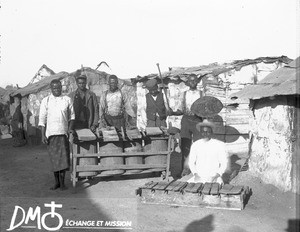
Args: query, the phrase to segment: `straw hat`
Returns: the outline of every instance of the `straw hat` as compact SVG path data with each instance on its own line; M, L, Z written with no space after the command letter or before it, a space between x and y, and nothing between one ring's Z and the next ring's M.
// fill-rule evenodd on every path
M76 81L80 79L82 79L87 80L87 76L85 74L81 74L81 75L75 77Z
M203 121L198 123L197 125L196 123L196 128L199 132L200 130L200 128L205 126L208 127L212 128L212 131L215 127L215 126L214 122L207 120L209 119L204 119Z
M144 86L148 89L152 89L156 87L157 85L157 80L155 79L151 79L147 81Z

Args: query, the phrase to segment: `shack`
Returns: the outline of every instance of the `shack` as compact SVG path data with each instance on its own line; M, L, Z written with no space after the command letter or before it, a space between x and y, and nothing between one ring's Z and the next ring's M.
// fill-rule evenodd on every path
M147 90L142 87L147 80L155 78L166 88L170 106L175 112L180 105L179 98L188 87L185 83L189 74L196 74L201 79L198 88L203 90L206 96L211 96L216 97L223 103L224 107L217 117L214 119L218 127L216 131L216 138L226 142L228 152L230 156L237 155L240 159L240 165L243 166L247 159L249 151L249 134L250 120L252 117L252 113L249 109L249 99L241 99L233 102L229 96L233 93L237 92L245 88L246 86L256 84L269 74L275 70L282 67L291 61L287 56L279 57L260 57L255 59L239 60L221 64L216 63L194 67L182 68L169 68L169 71L162 73L162 78L157 74L152 74L145 76L132 79L132 81L137 87L137 123L139 128L144 128L146 125L145 105L140 102L145 102L144 98ZM170 123L180 129L180 124L181 116L172 116L168 118Z
M51 93L50 86L50 82L54 79L59 79L62 84L62 95L68 95L77 88L75 78L76 71L71 73L63 72L58 73L53 75L47 76L43 78L38 81L33 81L22 89L19 89L11 93L11 98L19 93L22 97L21 104L21 108L24 118L24 128L27 140L29 145L39 144L41 141L41 136L40 131L38 127L39 107L42 99L47 96ZM99 100L104 91L108 89L107 81L110 74L92 69L88 67L85 67L81 69L87 76L87 87L96 94ZM130 81L124 80L119 80L119 89L126 94L130 94L129 98L135 98L135 91L132 86ZM131 100L133 109L135 107L135 100Z
M230 96L236 100L246 99L250 99L250 108L252 115L250 126L250 148L249 171L256 176L260 178L266 183L272 184L284 191L291 191L299 194L299 171L300 167L299 163L299 148L300 144L299 135L300 130L299 125L300 113L299 109L300 85L299 87L300 57L268 75L256 84L246 87L242 90Z

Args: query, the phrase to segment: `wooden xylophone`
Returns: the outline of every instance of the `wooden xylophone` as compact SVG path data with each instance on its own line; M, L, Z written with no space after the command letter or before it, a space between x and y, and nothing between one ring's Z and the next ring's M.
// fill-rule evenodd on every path
M196 206L210 208L215 208L236 210L240 210L244 209L245 204L250 195L250 190L248 186L234 186L229 184L221 185L217 183L191 183L179 181L165 182L167 181L158 182L152 181L147 183L143 186L137 189L137 193L140 197L142 203L158 204L162 204L184 206Z

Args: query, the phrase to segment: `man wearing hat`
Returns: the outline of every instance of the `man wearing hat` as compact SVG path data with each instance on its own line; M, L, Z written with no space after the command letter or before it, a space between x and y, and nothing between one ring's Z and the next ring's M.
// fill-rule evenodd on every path
M145 83L145 87L150 91L146 94L146 111L147 123L147 127L167 127L166 120L167 116L171 113L166 109L168 109L168 105L167 107L165 96L166 97L163 93L158 90L158 85L156 79L150 79Z
M125 113L130 116L132 121L137 117L131 106L126 95L122 93L118 86L118 77L115 75L110 75L108 81L109 89L106 91L104 93L100 100L100 112L99 110L100 118L100 127L111 126L115 127L117 130L121 130L121 126L125 129L126 117Z
M94 92L93 92L86 88L87 80L87 76L83 74L80 75L76 77L75 76L77 86L78 88L74 92L70 93L70 97L73 101L74 110L75 114L74 129L81 129L88 128L95 132L97 125L98 127L99 113L99 108L97 98Z
M202 122L202 118L198 116L192 111L191 107L194 102L198 99L204 95L201 90L197 89L197 85L201 79L198 79L197 75L192 74L188 76L187 84L190 88L184 92L181 98L181 109L173 113L176 115L183 115L181 122L181 133L180 131L181 139L182 163L182 168L183 170L181 175L184 176L189 174L190 172L186 164L186 160L189 154L192 141L196 141L201 137L195 126L197 123Z
M217 182L221 184L223 183L222 176L227 168L228 162L228 157L225 146L224 142L212 138L213 132L215 126L213 122L206 119L196 125L196 129L201 133L202 138L196 141L192 144L188 160L188 164L191 172L192 177L187 182L203 182L201 183L210 182Z

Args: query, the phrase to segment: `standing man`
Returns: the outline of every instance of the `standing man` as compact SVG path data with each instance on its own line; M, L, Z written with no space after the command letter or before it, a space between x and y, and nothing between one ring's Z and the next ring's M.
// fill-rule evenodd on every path
M120 131L122 126L125 130L125 112L132 118L136 118L136 115L131 106L130 103L126 97L121 91L118 87L118 77L114 75L110 75L108 82L109 88L100 99L100 107L99 111L100 119L100 127L113 126Z
M76 90L69 95L73 102L75 115L74 129L81 129L88 128L95 132L98 125L99 117L99 108L97 99L96 94L86 88L87 82L87 76L81 74L80 76L76 77L77 90Z
M197 89L197 85L201 79L198 80L197 75L192 74L188 77L187 84L190 88L184 92L182 98L181 110L177 110L174 114L179 115L183 115L181 122L181 143L182 159L182 163L183 167L182 176L185 176L191 172L187 166L187 158L189 154L192 141L195 141L200 138L200 133L197 131L196 126L197 123L202 122L202 118L196 115L191 111L191 107L194 102L198 99L203 96L202 91Z
M50 82L51 94L43 99L40 106L39 121L39 126L41 127L42 137L42 142L48 145L48 151L55 179L55 185L50 189L53 190L59 188L62 190L67 189L64 182L66 169L67 171L70 165L69 152L68 133L73 133L73 125L75 117L72 101L70 97L61 95L62 91L62 86L60 80L55 79Z
M166 97L163 93L158 90L158 85L156 79L151 79L146 82L145 86L148 90L149 91L146 95L146 108L147 126L150 127L167 127L166 119L168 115L172 115L171 114L170 110L172 109L167 110L168 108L165 97Z
M212 138L213 132L214 124L206 119L196 125L197 130L201 133L202 138L194 142L191 147L188 164L192 174L192 177L187 182L203 182L201 183L210 182L216 182L220 184L224 183L223 182L222 177L227 167L228 163L228 158L224 142L217 140Z
M13 141L13 146L16 147L24 146L26 143L26 141L24 135L24 131L23 124L24 120L23 119L23 115L21 111L21 96L20 94L16 94L18 95L14 96L14 101L13 103L15 108L15 112L14 112L11 120L11 124Z

